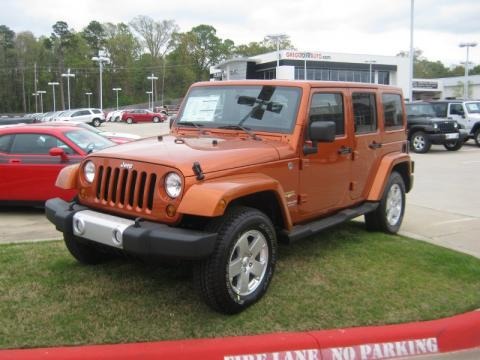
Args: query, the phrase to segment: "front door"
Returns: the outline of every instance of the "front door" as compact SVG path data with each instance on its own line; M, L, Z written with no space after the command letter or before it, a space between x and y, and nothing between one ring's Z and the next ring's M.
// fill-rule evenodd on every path
M345 119L348 118L349 104L347 90L331 89L322 89L312 92L310 101L309 122L322 121L333 121L336 125L336 137L333 143L319 143L317 151L312 154L304 155L301 161L299 204L300 215L303 221L332 210L344 207L349 201L350 170L351 166L352 146L351 132L345 124ZM305 143L309 144L308 130Z

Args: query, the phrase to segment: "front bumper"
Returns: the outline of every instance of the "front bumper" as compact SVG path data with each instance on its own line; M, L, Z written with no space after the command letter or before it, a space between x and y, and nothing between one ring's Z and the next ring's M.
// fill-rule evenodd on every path
M461 132L448 134L442 133L427 134L428 137L432 144L440 145L443 144L450 142L454 142L459 141L463 142L467 140L468 134L465 132L459 131Z
M106 245L138 256L184 259L201 259L209 256L214 250L217 234L194 230L171 227L166 225L147 221L136 222L132 220L99 212L93 211L84 206L76 204L72 205L59 198L47 200L45 207L47 219L55 225L57 229L65 234L77 236L85 241Z

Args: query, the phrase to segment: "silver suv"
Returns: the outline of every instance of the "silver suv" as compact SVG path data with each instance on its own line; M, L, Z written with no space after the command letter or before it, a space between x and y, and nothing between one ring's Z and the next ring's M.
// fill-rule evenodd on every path
M454 120L460 125L462 129L466 130L468 134L468 139L474 139L478 147L480 144L480 101L445 100L440 101L431 101L437 117L446 118Z
M72 110L63 114L55 120L62 121L68 121L73 120L77 122L81 122L90 124L96 127L100 127L101 123L105 122L105 116L103 112L99 109L93 108L85 108Z

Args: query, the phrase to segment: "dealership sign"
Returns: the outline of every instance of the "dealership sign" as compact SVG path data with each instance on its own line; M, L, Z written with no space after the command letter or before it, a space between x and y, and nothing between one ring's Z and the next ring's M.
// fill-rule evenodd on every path
M291 51L287 51L283 53L285 59L306 60L330 60L332 56L328 55L322 55L322 53L318 52L305 52Z
M431 338L416 339L390 342L363 344L354 346L330 348L326 349L316 349L294 350L269 353L248 354L242 355L225 356L223 360L364 360L401 358L411 356L415 356L438 353L439 351L437 338L433 337Z

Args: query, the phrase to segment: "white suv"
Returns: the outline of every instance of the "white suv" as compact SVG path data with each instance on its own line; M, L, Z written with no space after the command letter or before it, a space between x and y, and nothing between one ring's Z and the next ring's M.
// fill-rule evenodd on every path
M79 122L87 123L91 124L96 127L100 127L101 123L105 122L105 116L103 112L99 109L93 108L86 108L82 109L78 109L72 110L64 114L56 120L62 121L66 121L73 120Z
M431 101L436 114L438 117L451 119L456 121L468 134L468 139L474 139L477 145L480 146L480 101L445 100L440 101Z

